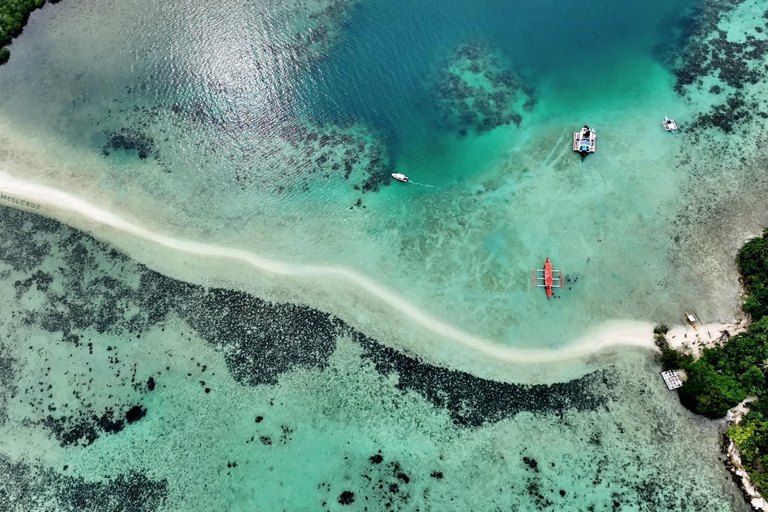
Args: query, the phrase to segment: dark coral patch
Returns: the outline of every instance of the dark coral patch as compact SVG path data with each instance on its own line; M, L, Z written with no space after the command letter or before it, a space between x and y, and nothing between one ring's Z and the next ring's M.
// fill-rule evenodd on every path
M16 271L27 272L34 268L38 267L43 260L49 253L52 245L41 235L57 231L61 226L58 222L36 215L31 215L26 212L3 206L0 215L0 223L4 236L0 237L0 260L9 265Z
M0 341L0 426L7 420L7 407L10 400L16 393L14 363L14 359L7 354L4 345Z
M306 307L290 304L274 304L263 301L245 293L212 288L197 301L187 306L185 317L201 336L210 342L227 349L224 353L230 370L235 378L242 383L253 385L276 383L279 375L294 368L324 368L336 345L335 341L343 324L329 315Z
M47 292L49 285L53 282L53 277L49 274L39 270L34 273L28 278L22 281L20 280L15 282L14 285L17 291L17 297L21 296L29 290L33 285L40 291Z
M162 508L166 503L168 491L167 481L150 479L146 475L134 472L101 481L90 481L77 477L65 476L51 470L12 461L4 455L0 454L0 491L1 503L8 504L13 503L13 507L6 510L49 510L84 511L108 510L131 512L151 512ZM1 504L0 509L5 510Z
M127 334L137 338L145 331L173 317L183 319L205 340L222 351L229 370L236 380L247 385L276 384L281 374L299 368L322 369L326 367L340 335L351 336L364 348L364 355L381 374L398 373L398 389L416 391L437 407L446 408L456 425L477 426L527 411L559 413L568 408L591 409L604 405L607 395L593 391L595 385L605 381L605 372L597 372L569 383L546 386L526 386L485 380L466 373L428 365L416 358L383 346L330 315L304 306L271 303L242 292L207 288L174 280L124 259L107 246L86 235L56 223L60 232L57 238L49 237L66 260L66 266L54 261L51 267L60 269L51 278L33 272L25 293L38 293L44 297L45 306L26 313L26 322L53 333L60 332L64 338L77 345L85 328L117 336ZM8 235L4 240L32 239L41 223L37 215L1 208L0 225ZM61 439L91 441L101 428L78 419L68 422ZM100 269L98 261L108 260L114 276L114 266L119 265L126 280L113 278ZM131 418L143 415L142 408L133 408ZM110 355L110 364L119 364L119 355ZM137 273L138 285L128 285ZM114 410L125 410L123 404L114 404ZM54 224L45 222L48 233ZM46 421L54 428L57 420ZM8 255L0 252L0 261ZM50 287L52 280L61 281Z
M722 30L720 23L726 15L742 4L744 0L704 0L681 21L682 36L670 51L674 56L669 60L676 63L674 69L676 77L675 91L684 96L694 89L704 90L706 78L715 78L737 92L725 102L714 106L710 112L704 112L696 118L691 128L710 127L718 128L727 133L731 133L735 126L760 114L757 104L737 105L743 101L741 92L747 84L759 84L768 74L763 62L768 52L768 42L762 34L763 30L756 30L760 38L749 34L744 38L739 34L731 40L728 32ZM711 95L720 95L724 89L716 83L707 89Z
M522 385L486 380L464 372L437 367L423 363L416 357L408 356L377 343L361 334L356 332L357 339L365 350L364 357L372 361L379 372L385 375L398 373L398 388L404 391L411 390L420 394L436 406L447 409L454 423L461 426L474 427L515 415L522 411L560 413L566 409L591 410L604 406L609 397L605 389L598 388L609 384L606 371L597 371L570 382L547 385Z
M93 414L86 408L71 416L56 416L49 414L39 423L50 431L59 441L62 446L78 445L87 446L95 442L102 433L115 434L122 431L126 423L134 423L142 419L146 414L146 409L140 405L135 405L127 410L123 415L116 415L112 409L106 409L102 414Z
M111 152L118 150L130 152L135 150L139 159L144 160L152 153L155 146L155 139L137 130L126 128L122 128L118 131L109 133L105 144L102 149L103 156L109 156Z
M125 415L126 421L129 423L134 423L142 419L146 414L146 409L140 405L135 405L126 412Z
M751 118L759 111L759 106L757 102L753 101L747 101L743 94L737 93L727 98L724 103L714 105L709 112L703 113L699 115L691 126L691 129L713 127L718 128L725 133L732 133L738 124Z
M325 183L330 179L341 179L349 183L353 189L363 192L376 192L383 186L389 185L393 165L384 144L378 137L359 135L351 131L330 126L321 127L296 125L279 127L278 135L295 149L302 150L288 157L287 161L291 166L292 172L272 184L278 194L300 191L308 192L321 183ZM252 168L237 173L237 182L245 188L254 178ZM357 205L361 205L359 198Z
M355 499L355 494L351 491L343 491L340 496L338 500L339 503L343 505L348 505L354 503Z
M124 427L123 419L115 418L113 410L109 409L98 415L93 414L84 409L77 414L70 416L56 416L48 415L39 423L48 429L58 440L62 446L78 445L87 446L95 442L102 433L119 433Z
M531 111L536 102L533 89L525 83L520 75L501 64L502 58L487 45L479 41L458 46L437 75L433 89L440 110L445 121L463 136L470 130L480 133L492 130L496 127L513 123L518 126L522 123L521 111Z

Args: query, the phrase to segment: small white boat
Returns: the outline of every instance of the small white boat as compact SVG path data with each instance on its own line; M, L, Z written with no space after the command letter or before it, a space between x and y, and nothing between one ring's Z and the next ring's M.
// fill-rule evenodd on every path
M409 182L409 178L403 174L399 173L392 173L391 176L396 180L404 183L408 183Z
M674 134L678 127L675 120L671 119L670 119L666 116L665 115L665 119L662 124L662 125L665 130L666 131Z
M694 329L698 331L698 318L693 314L686 312L686 320Z

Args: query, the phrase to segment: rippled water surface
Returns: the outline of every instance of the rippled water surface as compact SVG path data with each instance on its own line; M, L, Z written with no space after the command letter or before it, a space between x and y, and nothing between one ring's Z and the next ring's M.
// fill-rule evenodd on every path
M166 249L64 211L40 195L41 211L22 213L2 205L0 349L0 467L14 511L127 503L136 510L498 510L742 510L744 505L717 459L717 424L692 417L661 384L651 352L627 348L549 367L484 365L457 349L454 340L424 335L416 323L454 327L512 349L560 348L612 320L675 323L689 309L708 321L730 319L739 309L733 255L745 238L768 224L762 133L766 119L764 7L758 2L574 2L356 0L175 2L65 0L34 13L0 73L0 173L66 192L160 236L245 250L276 262L273 273ZM550 302L531 283L531 272L548 257L571 278ZM571 149L572 133L586 123L598 130L597 153L582 161ZM330 266L351 270L388 291L375 296L359 280L335 281ZM675 116L684 129L673 137L659 127L664 115ZM391 172L407 173L412 184L394 183ZM390 305L420 312L407 320Z
M557 345L602 320L628 318L671 321L679 316L681 297L690 294L690 277L670 264L675 199L685 182L670 162L681 143L657 129L664 112L686 113L689 108L672 90L674 79L664 61L681 39L682 5L605 2L589 16L579 16L579 6L565 2L526 4L491 2L478 9L472 2L372 2L297 5L226 2L212 6L197 3L96 5L87 3L50 7L31 23L3 77L2 115L22 144L30 144L63 171L121 210L162 231L249 249L288 261L347 265L385 283L443 319L454 318L471 331L517 346ZM579 286L550 307L529 284L530 272L549 255L559 268L580 276ZM601 132L597 157L583 162L570 152L571 133L587 122ZM389 173L406 172L417 185L392 184ZM720 316L729 310L720 303L704 302L698 306ZM642 238L625 236L628 229L642 234Z

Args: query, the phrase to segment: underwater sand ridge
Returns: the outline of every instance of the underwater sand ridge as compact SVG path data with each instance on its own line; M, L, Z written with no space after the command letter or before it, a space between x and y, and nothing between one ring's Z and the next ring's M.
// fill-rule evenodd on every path
M10 421L1 429L22 446L29 446L25 432L48 438L51 455L34 458L35 448L18 459L0 457L15 477L3 481L22 511L46 509L36 498L43 494L61 509L109 509L113 503L127 510L219 510L234 502L249 510L307 510L354 495L355 503L392 501L394 511L433 507L448 510L494 509L486 500L510 509L586 510L586 502L650 510L685 502L674 510L727 510L714 504L726 502L697 484L713 482L708 476L683 483L679 496L665 478L669 464L643 454L647 444L671 443L679 457L681 437L673 418L682 413L656 379L655 364L647 351L627 351L617 354L599 371L567 383L548 386L524 386L495 382L425 364L419 358L387 348L328 314L302 306L266 302L242 292L191 285L158 274L86 234L41 215L0 207L0 270L4 277L0 297L14 314L0 328L0 343L12 347L15 392ZM98 416L105 406L117 411L138 401L148 412L119 432L102 429ZM280 482L315 504L275 506L272 495L259 490ZM67 433L90 425L99 437L64 445L59 433L37 419L51 415ZM642 400L660 421L637 422L621 413L624 401ZM614 365L628 358L647 368L642 377L626 379ZM395 421L399 429L416 431L393 443L391 431L377 434L380 424ZM484 470L514 492L488 492ZM552 431L552 450L536 445L541 427ZM557 445L562 437L578 438L578 453ZM285 458L320 469L313 473L281 462ZM622 435L632 439L628 450L612 448ZM46 493L38 492L39 474L53 483ZM639 473L614 471L616 458ZM474 491L486 493L482 506L472 503ZM306 438L308 430L318 429L324 440ZM278 374L271 371L274 357L283 362ZM453 492L469 495L457 506ZM416 442L425 437L437 442L423 447ZM59 361L50 374L44 361ZM463 450L472 457L461 464Z
M407 300L368 277L348 268L329 266L289 264L262 257L250 251L177 239L147 230L129 222L110 212L64 192L18 179L0 171L0 191L5 195L32 203L45 205L46 213L53 214L57 210L69 212L96 222L100 225L173 249L198 256L224 258L241 261L261 271L276 275L310 277L333 277L353 285L372 295L398 313L434 333L501 360L536 363L553 362L583 357L614 345L630 345L649 348L654 348L651 340L652 324L644 322L622 321L610 322L576 342L556 350L524 349L512 348L472 335L417 308Z
M220 354L230 375L241 387L276 386L285 373L301 369L326 371L341 336L361 347L360 358L383 376L398 376L397 390L417 392L437 408L445 409L456 427L477 427L513 416L522 411L560 413L566 409L591 410L603 406L610 395L611 370L599 370L569 382L546 385L522 385L482 379L461 371L439 368L425 363L417 357L385 347L329 314L301 305L267 302L246 293L187 284L159 274L86 235L50 219L8 208L0 208L0 226L8 235L0 244L0 263L13 270L2 272L12 320L0 327L8 332L8 341L0 340L0 354L15 354L18 359L2 356L0 369L3 403L24 396L30 401L25 405L14 402L14 419L24 415L26 425L42 427L62 447L88 447L105 435L115 435L154 412L156 388L169 380L170 367L176 368L189 354L164 352L165 362L142 360L146 344L153 345L152 332L181 323L179 331L190 328ZM217 370L198 360L197 367L205 393L210 393ZM29 248L37 246L33 261L8 248L20 245ZM61 361L56 368L47 367L53 358Z

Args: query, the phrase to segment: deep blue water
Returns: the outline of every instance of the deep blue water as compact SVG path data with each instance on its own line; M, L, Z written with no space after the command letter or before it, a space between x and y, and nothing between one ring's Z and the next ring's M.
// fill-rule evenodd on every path
M427 0L416 2L405 0L369 0L356 5L339 44L327 58L314 67L301 86L300 99L312 116L321 121L359 120L375 127L387 136L389 142L396 141L404 126L416 122L425 123L431 130L441 126L429 94L435 73L458 45L471 41L482 41L496 49L534 86L544 80L566 87L592 81L607 69L618 67L629 56L640 53L651 53L659 43L661 32L681 14L689 1L672 3L658 0L643 2L601 0L586 2L548 0L532 2L521 0L492 0L480 3L469 0ZM601 87L598 79L594 87Z

